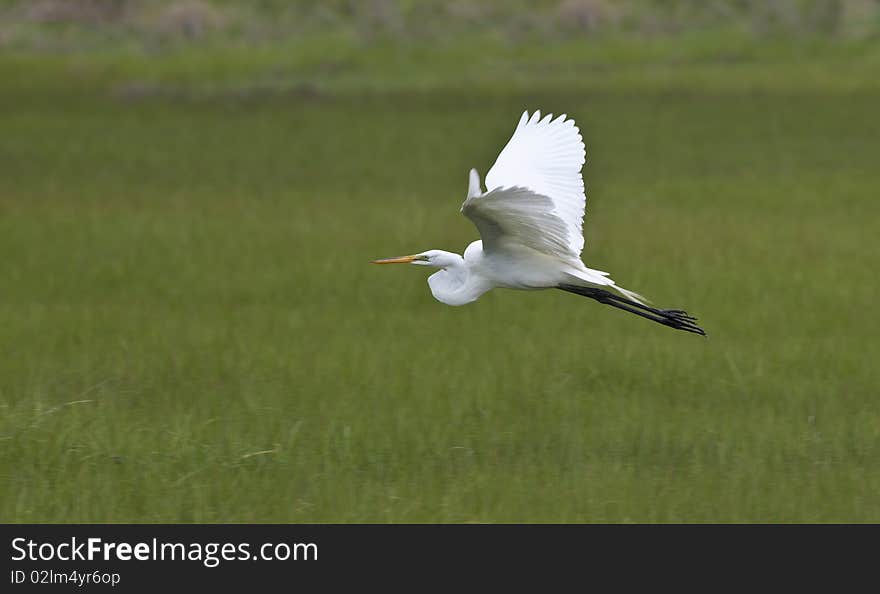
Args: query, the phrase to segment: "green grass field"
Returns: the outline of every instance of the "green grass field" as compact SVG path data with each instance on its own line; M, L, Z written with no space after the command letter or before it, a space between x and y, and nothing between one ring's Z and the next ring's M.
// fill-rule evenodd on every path
M766 46L630 45L609 41L534 50L456 48L397 53L386 47L336 49L329 59L318 46L298 52L195 50L150 57L125 54L0 56L0 517L9 522L880 522L880 352L874 303L878 287L880 50L874 45ZM676 331L560 291L496 291L461 309L434 302L422 268L369 266L368 260L434 248L462 251L477 233L459 212L469 166L485 173L525 108L576 117L588 145L585 261L664 307L682 307L699 316L709 339Z

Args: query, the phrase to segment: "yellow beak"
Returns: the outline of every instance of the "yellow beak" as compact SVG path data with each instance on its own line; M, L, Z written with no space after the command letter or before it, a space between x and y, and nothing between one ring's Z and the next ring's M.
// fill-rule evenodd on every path
M376 264L384 264L407 263L411 263L419 257L416 255L407 255L409 256L404 256L377 260L370 262Z

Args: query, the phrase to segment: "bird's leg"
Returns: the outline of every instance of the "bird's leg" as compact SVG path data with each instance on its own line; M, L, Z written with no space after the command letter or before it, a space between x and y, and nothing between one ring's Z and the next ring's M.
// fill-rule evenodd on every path
M610 292L605 291L608 295L608 299L650 312L665 317L678 317L676 318L692 321L696 321L697 318L689 316L684 310L670 309L666 310L651 307L638 302Z
M699 334L705 336L705 331L695 324L696 318L690 316L682 310L666 310L654 308L599 288L565 284L561 284L557 287L568 292L591 298L602 303L624 310L661 324L677 329Z
M696 319L686 315L682 315L671 312L680 310L653 310L660 313L653 314L630 306L624 302L619 302L615 300L602 301L602 302L646 318L667 326L677 329L699 334L705 336L705 331L694 323Z

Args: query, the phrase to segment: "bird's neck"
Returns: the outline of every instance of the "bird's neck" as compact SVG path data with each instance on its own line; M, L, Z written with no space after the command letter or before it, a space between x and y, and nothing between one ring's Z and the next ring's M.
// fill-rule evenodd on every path
M437 300L448 305L457 306L472 302L491 288L484 278L474 270L474 267L459 255L450 253L448 259L443 268L429 277L428 282L433 295Z

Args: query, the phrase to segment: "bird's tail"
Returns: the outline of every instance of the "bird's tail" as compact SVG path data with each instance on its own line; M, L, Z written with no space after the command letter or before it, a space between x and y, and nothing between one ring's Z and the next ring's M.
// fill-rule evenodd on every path
M614 280L610 278L608 272L587 268L584 265L583 269L573 269L568 271L569 275L579 280L584 281L592 285L597 285L612 288L628 299L643 305L646 305L651 302L643 296L635 292L626 289L616 284ZM580 283L571 283L575 285Z
M630 291L619 286L614 283L613 288L626 298L644 305L647 305L649 302L645 297L637 293Z

